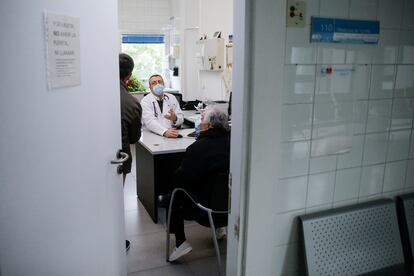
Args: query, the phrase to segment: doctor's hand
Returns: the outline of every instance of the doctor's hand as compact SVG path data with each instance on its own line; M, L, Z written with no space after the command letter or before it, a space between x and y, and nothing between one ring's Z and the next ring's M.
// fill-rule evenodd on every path
M163 133L163 136L169 138L177 138L179 134L177 129L173 128L171 128L169 129Z
M164 115L164 119L165 118L172 121L172 122L176 122L177 118L176 114L173 110L172 108Z

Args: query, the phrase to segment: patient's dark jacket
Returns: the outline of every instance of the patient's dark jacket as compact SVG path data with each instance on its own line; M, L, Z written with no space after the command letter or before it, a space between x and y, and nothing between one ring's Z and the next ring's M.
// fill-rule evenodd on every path
M195 196L202 204L206 204L209 200L212 192L211 185L211 175L219 173L229 173L230 159L230 133L228 130L221 128L211 128L201 133L195 142L187 148L186 152L181 165L177 170L175 176L175 186L184 188ZM193 204L188 204L184 203L184 216L189 219L197 219L197 215L193 212L194 208L189 208Z
M195 195L200 196L208 189L209 183L207 183L210 175L216 173L229 173L230 155L230 134L226 129L220 128L212 128L200 133L200 134L196 141L186 149L186 152L181 165L176 172L176 180L177 186L180 186L194 193Z

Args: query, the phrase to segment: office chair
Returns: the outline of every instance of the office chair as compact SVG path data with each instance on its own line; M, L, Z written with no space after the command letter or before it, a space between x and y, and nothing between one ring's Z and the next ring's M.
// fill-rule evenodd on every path
M219 227L224 227L228 225L227 216L229 212L228 197L229 188L228 185L228 173L219 173L212 176L209 182L213 184L211 193L203 203L194 195L182 188L175 188L172 193L168 211L167 224L166 251L166 259L168 263L170 252L170 224L172 208L175 197L177 193L181 193L187 197L195 206L206 213L208 217L208 222L196 219L197 222L202 225L211 228L215 250L217 257L219 275L221 275L221 258L216 235L215 229Z

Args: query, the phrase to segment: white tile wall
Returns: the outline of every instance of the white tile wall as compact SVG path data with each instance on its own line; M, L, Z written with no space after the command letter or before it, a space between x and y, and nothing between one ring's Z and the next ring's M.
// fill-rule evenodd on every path
M384 166L386 165L377 165L373 166L363 167L362 171L361 186L360 184L359 196L362 197L370 196L378 194L382 192L383 185L384 171Z
M337 159L335 155L326 155L328 156L312 157L310 160L310 171L309 171L311 174L325 172L330 171L334 171L336 168L336 159Z
M319 0L307 0L306 3L307 12L306 17L306 24L308 24L309 25L311 20L311 16L319 16Z
M404 131L394 131L390 133L389 140L388 152L387 157L387 161L390 161L403 160L408 158L409 152L410 140L411 130L406 130Z
M306 214L310 214L321 211L332 208L333 205L332 202L330 202L328 203L311 207L307 207L305 211Z
M334 196L334 202L340 201L349 200L358 198L359 188L360 185L361 169L359 166L358 168L354 168L342 170L337 171L336 176Z
M311 175L309 177L309 183L307 200L306 207L312 207L320 205L327 204L333 202L333 198L335 178L335 172L326 173Z
M312 135L314 138L318 137L331 135L335 135L339 133L344 133L342 126L351 124L354 118L353 115L354 103L337 100L339 101L323 102L329 98L318 97L321 101L316 101L315 105L314 116L314 131ZM339 124L342 128L337 128Z
M356 136L352 136L352 146L349 152L342 154L338 155L338 166L337 164L338 169L357 167L361 166L362 162L363 148L364 139L364 135L360 135Z
M402 18L402 14L403 4L404 0L382 0L378 1L378 13L377 18L380 22L382 28L398 28L401 26Z
M154 33L158 34L163 32L162 28L169 24L169 18L171 14L170 0L118 0L118 14L119 28L121 33Z
M405 28L414 29L414 20L413 16L414 12L414 1L410 0L405 0L404 6L403 17L403 28Z
M411 142L410 149L409 158L412 159L414 158L414 131L412 131L411 136Z
M350 0L350 18L357 19L375 20L377 16L377 0Z
M333 205L333 208L348 206L353 205L358 203L358 199L353 199L351 200L339 201L335 201Z
M410 31L406 30L405 31L401 31L400 43L399 58L399 62L403 64L414 64L414 31Z
M310 44L310 41L308 36L310 32L309 26L303 28L288 28L286 36L286 45L285 64L316 64L316 46Z
M274 268L273 272L277 275L284 275L289 273L293 273L301 266L299 262L300 261L300 257L302 253L297 242L292 244L277 246L276 249L274 262L273 264Z
M318 63L321 64L340 64L345 63L346 47L347 46L341 45L323 44L318 46Z
M278 181L275 193L276 195L276 212L286 212L294 210L297 210L305 208L306 202L307 186L308 176L298 177L286 179L281 179Z
M363 165L368 165L372 164L385 163L387 151L388 133L383 133L367 134L365 137L365 141L363 161Z
M305 209L289 212L276 214L275 221L275 232L278 234L273 236L275 237L274 245L278 246L290 243L298 242L299 238L298 231L299 233L299 225L298 216L305 214Z
M297 226L294 217L302 214L394 195L414 190L414 139L413 135L414 111L414 0L308 0L307 28L287 28L286 32L283 102L282 113L290 116L283 118L281 133L284 140L300 139L299 133L306 133L302 141L281 143L281 179L276 188L277 198L275 218L275 261L274 275L302 275L297 271L296 246L301 244L296 237ZM309 19L311 15L335 18L375 19L381 22L379 45L309 44ZM333 145L344 145L344 152L332 154L325 150Z
M409 129L412 127L414 111L414 99L400 98L402 99L394 99L393 106L392 117L391 128L392 130L403 129Z
M349 45L347 46L346 55L346 63L349 64L371 64L377 47L376 45Z
M414 188L414 159L412 159L408 161L407 171L406 180L405 184L404 189L410 189Z
M406 171L407 161L405 160L403 161L395 162L391 163L387 163L385 169L384 183L383 192L387 192L396 191L403 189L405 182Z
M396 73L396 67L393 65L376 65L372 67L371 82L370 92L369 99L388 99L393 97L393 93L394 89Z
M305 140L310 139L312 111L312 104L296 104L294 105L284 105L282 108L282 141L294 141Z
M353 76L352 86L352 90L355 95L353 96L357 99L368 99L370 87L371 66L363 65L356 65L355 67L354 65L355 72Z
M399 45L400 30L392 29L393 30L385 29L381 29L380 32L379 44L373 48L373 64L395 64L397 60L398 55Z
M367 132L372 132L387 131L390 127L392 104L392 100L376 100L374 101L370 101L368 109Z
M414 97L414 78L412 77L414 74L414 66L412 65L401 65L397 66L397 73L395 89L395 96L398 97Z
M284 77L283 102L284 104L293 103L312 103L313 99L315 82L315 66L297 65L299 66L293 65L289 66L285 66L284 71Z
M349 12L349 1L337 0L320 0L320 15L321 17L342 18L348 18Z
M365 133L366 127L367 118L368 106L368 101L356 101L354 105L353 118L353 122L354 126L353 130L353 134L360 134Z
M302 142L285 143L281 144L281 154L282 172L281 177L290 177L295 176L304 175L308 173L308 167L310 152L310 141L304 141Z

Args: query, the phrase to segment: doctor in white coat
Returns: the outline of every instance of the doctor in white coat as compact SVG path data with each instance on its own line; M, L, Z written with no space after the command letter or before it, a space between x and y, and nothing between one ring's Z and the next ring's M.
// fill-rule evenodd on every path
M184 115L175 96L164 92L164 83L163 78L159 75L152 75L149 79L149 87L151 92L143 98L141 102L142 110L142 123L147 129L159 135L169 138L177 138L179 134L176 128L182 124L184 120Z

